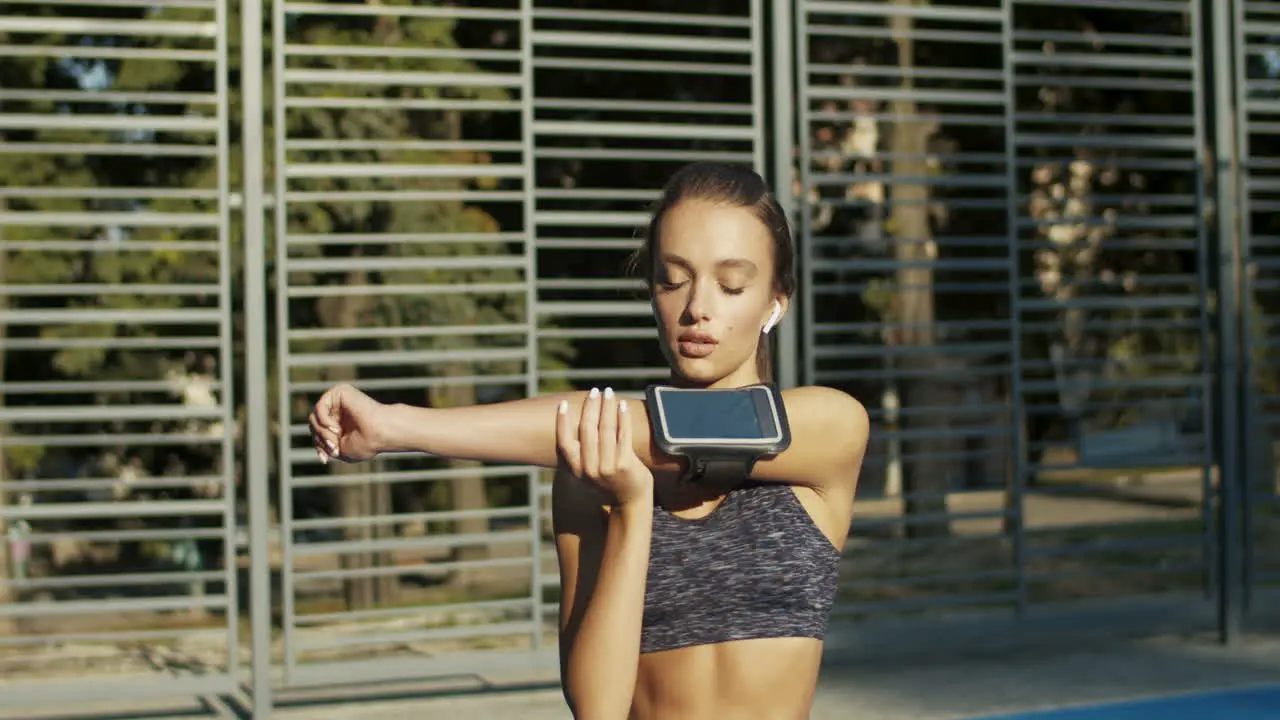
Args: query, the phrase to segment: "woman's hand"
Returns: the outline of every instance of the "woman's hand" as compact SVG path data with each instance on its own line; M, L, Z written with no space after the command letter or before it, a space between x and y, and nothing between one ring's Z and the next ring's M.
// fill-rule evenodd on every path
M349 384L341 383L327 390L316 403L309 417L311 434L322 463L326 463L329 459L338 459L351 463L364 462L389 449L385 446L387 414L385 406Z
M627 505L639 500L652 501L653 475L636 455L632 443L632 424L626 400L616 400L612 389L606 389L603 395L593 388L583 404L580 417L576 419L570 414L568 402L561 402L558 409L557 428L557 444L561 462L576 477L586 479L613 497L618 505Z

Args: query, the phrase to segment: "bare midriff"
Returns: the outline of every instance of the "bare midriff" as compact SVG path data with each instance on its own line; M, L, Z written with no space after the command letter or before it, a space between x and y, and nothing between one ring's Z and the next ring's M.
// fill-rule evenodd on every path
M756 720L803 720L808 718L822 654L822 642L807 638L767 638L689 647L641 655L630 720L733 720L737 718Z

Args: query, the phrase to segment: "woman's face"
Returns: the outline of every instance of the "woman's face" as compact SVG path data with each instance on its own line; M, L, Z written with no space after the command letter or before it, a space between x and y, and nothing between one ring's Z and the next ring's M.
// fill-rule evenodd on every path
M653 253L654 271L653 303L664 353L678 378L698 386L736 387L761 381L756 368L756 353L761 333L774 310L772 238L767 228L747 209L697 200L685 200L668 210L661 221ZM777 297L786 312L786 298Z

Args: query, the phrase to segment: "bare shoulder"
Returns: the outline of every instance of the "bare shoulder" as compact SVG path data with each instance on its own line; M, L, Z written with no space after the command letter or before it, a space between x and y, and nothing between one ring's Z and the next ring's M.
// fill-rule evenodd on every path
M792 435L791 447L778 456L769 471L783 481L806 485L824 491L839 491L836 497L852 496L869 442L870 423L866 409L857 399L842 391L823 386L805 386L782 391Z
M834 388L819 386L804 386L783 391L782 395L789 417L800 416L804 425L820 425L833 435L859 440L864 443L869 433L870 425L868 414L862 403L852 396Z

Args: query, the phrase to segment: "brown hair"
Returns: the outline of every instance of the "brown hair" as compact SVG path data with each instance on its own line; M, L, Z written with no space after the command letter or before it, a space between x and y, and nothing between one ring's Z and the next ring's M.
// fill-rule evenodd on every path
M769 190L767 184L761 176L749 168L717 163L700 162L684 166L669 179L654 209L641 245L627 262L630 273L639 272L650 291L654 283L653 253L662 219L669 210L683 201L695 199L725 204L750 210L772 235L774 270L772 282L773 294L791 298L796 286L795 255L792 235L786 214ZM756 360L758 373L763 382L772 382L772 344L766 335L760 339Z

